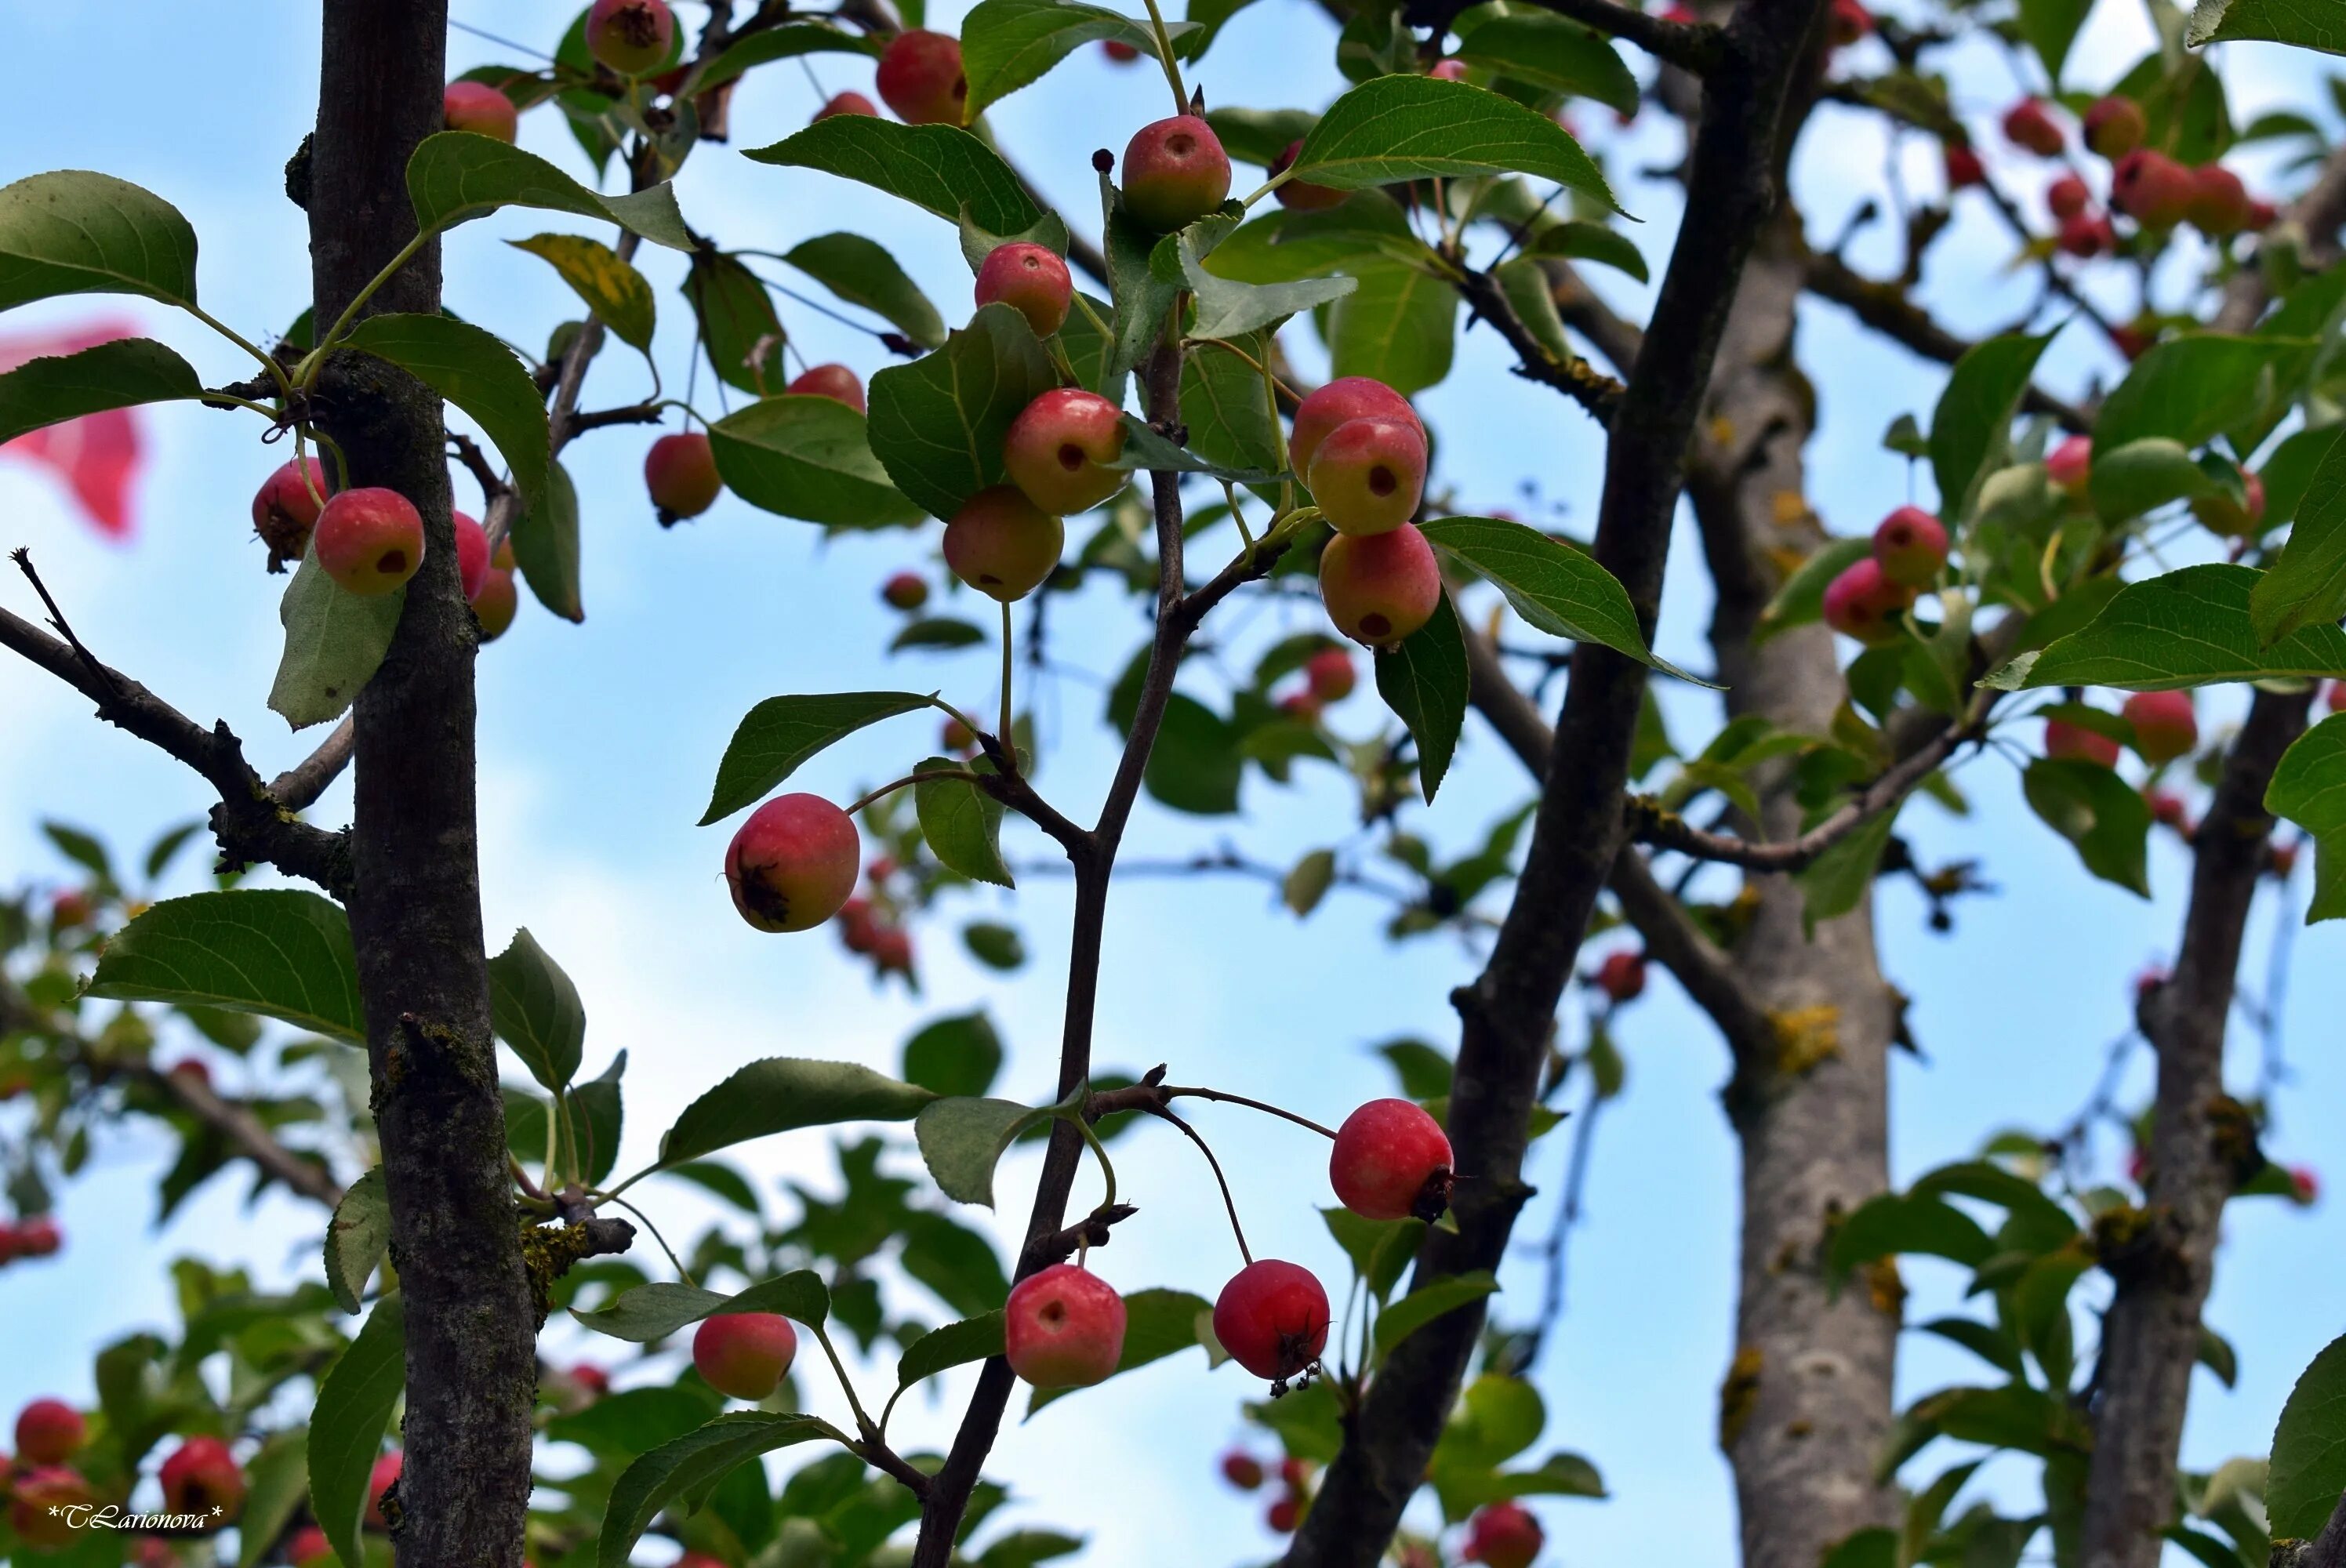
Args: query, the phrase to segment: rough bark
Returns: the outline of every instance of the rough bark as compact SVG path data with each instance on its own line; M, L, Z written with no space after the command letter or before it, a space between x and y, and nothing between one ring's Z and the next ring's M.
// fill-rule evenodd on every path
M2262 801L2280 756L2305 728L2312 694L2259 691L2229 757L2210 808L2196 834L2192 888L2173 974L2142 1005L2140 1019L2157 1054L2157 1073L2145 1207L2106 1217L2096 1228L2103 1263L2117 1282L2104 1324L2093 1417L2096 1441L2087 1472L2083 1551L2086 1568L2156 1568L2176 1506L2174 1477L2223 1206L2236 1186L2260 1164L2249 1112L2223 1093L2223 1051L2247 918L2259 879L2269 863L2271 825Z
M1800 885L1780 875L1749 881L1753 915L1731 962L1775 1025L1760 1050L1741 1052L1726 1097L1743 1155L1736 1349L1721 1394L1719 1439L1735 1472L1746 1568L1813 1568L1828 1548L1858 1529L1893 1522L1895 1493L1874 1478L1892 1418L1892 1375L1899 1314L1894 1276L1883 1274L1872 1288L1829 1292L1820 1265L1829 1225L1887 1186L1887 1047L1896 1026L1895 995L1878 967L1870 898L1848 914L1805 931ZM1773 229L1747 269L1712 384L1692 492L1718 595L1710 639L1730 715L1759 714L1780 728L1823 735L1846 692L1831 634L1816 625L1755 644L1752 630L1788 560L1815 547L1822 529L1805 500L1803 448L1814 427L1813 393L1794 362L1795 316L1810 263L1791 219ZM1763 791L1761 820L1748 830L1771 843L1798 836L1801 810L1783 778Z
M396 1262L406 1304L407 1400L396 1546L404 1568L519 1564L531 1471L535 1319L511 1185L492 1039L478 884L474 766L474 626L457 578L441 405L427 387L378 361L343 353L321 380L322 423L347 453L352 484L390 486L413 500L425 518L427 546L386 659L355 703L354 885L348 901L362 993ZM415 232L403 175L414 145L442 126L445 0L329 0L324 9L320 115L310 151L305 204L310 213L316 320L330 323ZM369 311L436 312L441 300L437 244L427 247L372 299Z
M1417 1288L1443 1277L1498 1267L1527 1188L1521 1178L1528 1122L1556 1004L1621 841L1627 760L1645 685L1644 667L1592 643L1577 647L1532 838L1515 896L1484 973L1454 995L1464 1028L1447 1129L1464 1173L1454 1207L1457 1231L1430 1230L1414 1275ZM1648 629L1655 617L1688 445L1744 262L1779 199L1776 147L1790 87L1815 42L1819 0L1754 0L1739 10L1710 76L1689 163L1688 213L1611 432L1594 555L1622 582ZM1398 1344L1374 1379L1285 1561L1290 1568L1365 1568L1381 1558L1447 1419L1484 1321L1480 1307L1451 1312Z

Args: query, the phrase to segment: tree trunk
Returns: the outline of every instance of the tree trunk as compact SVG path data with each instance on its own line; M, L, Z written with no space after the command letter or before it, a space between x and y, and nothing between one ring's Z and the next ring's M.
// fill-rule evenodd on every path
M2195 840L2193 888L2173 976L2145 1001L2141 1020L2157 1053L2157 1076L2146 1203L2122 1229L2106 1217L2096 1229L2103 1264L2118 1284L2104 1321L2084 1529L2086 1568L2156 1568L2176 1506L2174 1476L2222 1209L2236 1186L2260 1166L2250 1114L2223 1093L2223 1051L2247 916L2268 857L2272 820L2262 803L2276 765L2306 724L2312 694L2259 691Z
M1822 1277L1821 1254L1831 1223L1887 1188L1887 1048L1897 1023L1893 993L1878 968L1870 897L1850 913L1804 932L1801 890L1790 877L1766 875L1746 884L1757 905L1732 962L1774 1023L1772 1050L1742 1052L1726 1097L1744 1156L1736 1352L1721 1394L1720 1441L1736 1474L1745 1568L1814 1568L1827 1549L1856 1530L1894 1522L1894 1492L1874 1479L1891 1425L1900 1291L1887 1268L1831 1296ZM1747 270L1715 375L1691 489L1718 591L1711 641L1730 713L1761 715L1781 728L1824 735L1846 691L1832 634L1814 625L1755 645L1752 628L1780 579L1776 554L1814 547L1823 531L1805 502L1803 448L1813 430L1813 399L1791 351L1806 259L1794 219L1776 226ZM1758 835L1772 841L1795 837L1802 824L1786 777L1766 790Z
M357 698L352 925L362 992L396 1264L406 1307L406 1464L398 1488L395 1543L403 1568L518 1567L531 1471L535 1319L511 1185L490 1020L477 872L473 623L457 576L441 402L427 387L382 362L343 353L321 379L322 425L343 447L353 486L390 486L423 514L428 545L385 661ZM310 147L305 192L298 166L291 183L310 212L316 319L321 332L415 232L403 175L413 147L442 126L446 0L326 0L319 120ZM370 311L435 312L441 308L438 246L429 246L372 299Z

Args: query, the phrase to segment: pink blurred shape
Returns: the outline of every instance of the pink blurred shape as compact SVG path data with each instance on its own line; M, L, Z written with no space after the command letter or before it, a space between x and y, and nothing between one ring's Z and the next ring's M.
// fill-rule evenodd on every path
M128 540L135 528L130 489L144 455L144 442L134 409L107 410L38 429L0 445L0 453L46 467L62 479L86 517L108 539ZM32 334L0 337L0 374L36 358L68 354L138 333L134 325L118 320L100 320L76 327Z

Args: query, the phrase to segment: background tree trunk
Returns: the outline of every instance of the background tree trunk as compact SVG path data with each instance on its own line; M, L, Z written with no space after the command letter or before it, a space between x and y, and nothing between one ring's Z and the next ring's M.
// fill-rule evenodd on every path
M1791 877L1762 874L1746 882L1752 919L1730 956L1746 992L1768 1012L1774 1037L1741 1053L1725 1098L1742 1149L1742 1211L1735 1354L1721 1394L1720 1441L1736 1474L1745 1568L1814 1568L1827 1549L1858 1529L1893 1522L1895 1492L1874 1479L1891 1427L1899 1303L1893 1271L1829 1294L1821 1261L1830 1223L1888 1187L1887 1049L1897 1024L1895 996L1878 966L1870 896L1850 913L1804 931L1802 890ZM1793 359L1796 314L1808 264L1797 217L1787 214L1748 266L1714 376L1690 488L1718 593L1710 639L1730 715L1758 714L1781 728L1822 736L1846 693L1831 632L1818 624L1755 644L1755 622L1782 577L1777 562L1817 546L1824 529L1805 501L1803 449L1814 427L1814 396ZM1800 833L1800 810L1780 770L1748 835L1779 842Z
M353 486L384 485L405 494L424 515L428 545L386 659L357 699L352 921L368 1026L373 1090L407 1328L406 1452L395 1541L403 1568L518 1564L531 1472L536 1325L511 1184L490 1020L477 872L474 665L475 630L457 576L441 402L427 387L382 362L343 353L321 380L322 424L344 448ZM310 211L316 318L322 331L416 230L403 176L414 146L443 126L445 0L327 0L319 115L303 193L298 164L291 181ZM441 302L436 242L372 297L369 311L437 312Z

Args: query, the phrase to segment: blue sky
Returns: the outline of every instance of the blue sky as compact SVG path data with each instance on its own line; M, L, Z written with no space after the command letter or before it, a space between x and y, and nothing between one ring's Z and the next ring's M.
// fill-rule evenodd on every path
M968 903L1021 924L1035 962L1007 987L965 961L943 926L923 942L924 998L872 990L824 937L760 937L734 916L718 878L723 830L693 827L733 721L766 695L900 685L989 701L990 653L888 664L894 618L873 596L889 571L933 555L936 531L837 541L729 500L690 526L657 528L638 476L646 432L596 434L566 454L585 501L586 623L572 628L533 606L481 662L484 909L493 941L526 923L579 982L590 1015L589 1070L629 1049L627 1166L640 1162L678 1108L746 1059L785 1053L892 1064L920 1019L985 1001L1014 1051L1000 1092L1039 1095L1052 1075L1068 897L1052 878ZM1730 1350L1736 1154L1716 1099L1727 1064L1708 1027L1664 981L1622 1023L1629 1091L1608 1115L1573 1266L1572 1308L1542 1368L1553 1443L1583 1451L1605 1471L1613 1500L1546 1509L1558 1561L1623 1559L1666 1527L1692 1561L1722 1561L1735 1539L1730 1489L1713 1440L1717 1385ZM2055 1127L2083 1102L2127 1010L2131 976L2173 942L2187 867L2168 843L2156 848L2150 903L2091 881L2020 802L2012 769L1990 756L1964 769L1971 822L1918 806L1904 825L1929 860L1979 854L2001 896L1965 901L1953 936L1933 936L1902 886L1880 900L1884 962L1928 1055L1896 1063L1893 1160L1902 1179L1970 1151L1999 1127ZM307 248L278 176L313 108L315 7L253 0L225 27L212 7L107 8L0 0L17 53L59 66L24 80L2 176L87 166L138 180L179 205L200 232L206 305L250 337L280 331L305 302ZM1387 949L1378 906L1341 893L1300 925L1248 882L1132 881L1117 889L1102 993L1098 1059L1261 1095L1329 1119L1388 1085L1370 1047L1399 1033L1454 1040L1445 997L1475 961L1446 938ZM280 638L246 506L276 457L241 416L178 408L156 415L135 545L97 543L35 470L0 462L0 545L26 544L88 643L194 716L227 718L267 773L307 750L263 705ZM1189 1354L1010 1430L994 1461L1026 1520L1088 1530L1099 1562L1260 1560L1272 1540L1211 1472L1251 1389ZM245 1260L266 1276L308 1264L317 1217L280 1199L242 1211L235 1182L217 1184L158 1236L148 1228L158 1147L124 1132L65 1196L66 1256L0 1272L0 1311L22 1350L0 1365L0 1412L44 1391L87 1398L93 1349L168 1312L160 1260L183 1250ZM2264 1203L2233 1212L2212 1317L2242 1352L2239 1391L2199 1379L2187 1457L2198 1465L2263 1448L2291 1379L2341 1325L2346 1227L2332 1202L2309 1213ZM206 805L192 776L92 719L72 694L11 663L0 672L0 876L62 878L34 824L53 814L137 844ZM1459 511L1518 506L1526 482L1585 530L1601 480L1602 443L1578 410L1513 377L1494 336L1474 331L1448 381L1421 399ZM705 148L680 184L687 216L730 247L774 249L842 227L886 243L951 317L966 307L967 276L946 226L858 188ZM1822 402L1810 499L1840 532L1858 532L1928 480L1878 443L1892 413L1926 414L1943 375L1812 305L1801 330ZM1094 207L1088 154L1160 113L1161 82L1085 56L992 115L1002 141L1083 227ZM1118 1154L1120 1178L1146 1209L1097 1263L1119 1287L1178 1284L1210 1296L1237 1260L1192 1150L1142 1131ZM1087 818L1113 759L1099 702L1143 630L1135 605L1098 592L1054 613L1046 792ZM1319 1221L1323 1153L1309 1136L1217 1109L1198 1118L1229 1165L1257 1249L1340 1270ZM1277 863L1352 831L1352 799L1332 770L1305 767L1291 791L1250 783L1241 818L1201 821L1144 804L1127 852L1177 855L1229 840ZM1328 25L1304 0L1261 0L1235 21L1199 76L1215 103L1318 106L1337 92ZM2287 1014L2295 1077L2279 1104L2274 1151L2339 1176L2312 1110L2346 1098L2346 1071L2321 1026L2346 1001L2334 927L2301 936ZM537 342L571 305L539 260L498 243L561 225L515 214L465 227L446 249L451 306L519 341ZM1990 218L1971 198L1925 278L1925 299L1959 331L2004 326L2035 297ZM1878 182L1889 150L1869 121L1829 107L1802 146L1794 182L1821 238ZM1413 830L1457 849L1522 797L1521 775L1489 735L1471 728L1454 780ZM1610 161L1658 267L1675 226L1672 191L1637 171L1672 160L1675 131L1641 123ZM930 743L923 718L841 746L806 769L803 786L845 799ZM761 147L806 122L818 86L785 64L738 95L734 148ZM2324 100L2305 61L2239 46L2235 109ZM1700 666L1708 593L1683 531L1665 612L1663 651ZM2147 35L2133 7L2103 0L2072 75L2099 84L2132 64ZM454 0L459 19L512 38L551 41L570 11L522 0ZM760 1178L828 1179L825 1143L805 1135L743 1151ZM886 362L862 336L784 306L807 360ZM1965 56L1956 101L1983 130L2015 89L2000 61ZM669 257L651 260L670 388L679 386L689 326ZM127 311L221 380L244 371L191 324L134 304ZM2112 366L2074 331L2055 348L2052 379L2072 392ZM1910 1392L1973 1374L1958 1355L1913 1344L1902 1372ZM1313 624L1315 612L1287 603L1245 610L1241 647ZM590 377L590 404L638 396L644 382L615 347ZM1916 1319L1954 1300L1952 1273L1912 1265ZM523 143L579 170L561 125L532 115ZM1537 1298L1536 1260L1512 1263L1504 1307L1520 1319ZM87 300L21 311L7 329L125 309ZM2249 987L2258 990L2279 907L2265 897L2251 934ZM869 89L869 68L817 56L821 90ZM911 1410L913 1443L948 1432L959 1399ZM1001 1181L1005 1216L1024 1215L1033 1166L1015 1160ZM688 1227L707 1213L689 1195L653 1193L654 1216ZM1711 720L1699 701L1673 697L1673 729L1698 745ZM1333 722L1358 738L1382 719L1365 690ZM514 57L460 32L454 66ZM1144 1479L1156 1507L1096 1507ZM1901 167L1924 190L1935 158L1910 146ZM1565 1146L1555 1140L1533 1179L1556 1191ZM2253 1072L2255 1040L2239 1028L2235 1066ZM1639 291L1611 276L1602 285L1632 311Z

